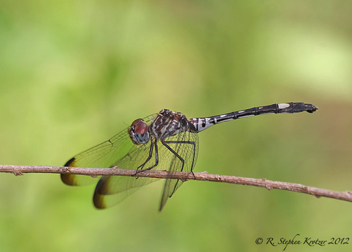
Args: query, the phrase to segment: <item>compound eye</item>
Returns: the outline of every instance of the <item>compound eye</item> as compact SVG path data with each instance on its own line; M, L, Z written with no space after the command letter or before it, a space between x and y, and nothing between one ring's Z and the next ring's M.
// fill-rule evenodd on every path
M128 128L128 133L130 137L130 138L134 144L138 145L147 143L149 140L148 126L143 119L135 119L137 120L133 121L129 129Z
M147 130L148 126L146 125L144 121L140 122L135 126L135 128L134 132L137 134L144 134Z
M131 129L134 133L139 134L143 134L148 131L147 130L148 127L146 123L145 123L143 119L136 119L136 120L132 122L131 127Z
M140 123L142 122L143 123L144 122L143 119L137 119L133 121L131 125L131 127L135 126Z

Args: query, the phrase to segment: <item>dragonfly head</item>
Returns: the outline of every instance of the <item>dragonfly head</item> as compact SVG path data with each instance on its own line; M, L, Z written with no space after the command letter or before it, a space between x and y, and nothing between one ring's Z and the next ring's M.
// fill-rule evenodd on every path
M149 134L148 130L148 126L143 119L135 119L137 120L133 121L129 129L128 128L128 133L133 143L137 145L144 144L148 142L150 137Z

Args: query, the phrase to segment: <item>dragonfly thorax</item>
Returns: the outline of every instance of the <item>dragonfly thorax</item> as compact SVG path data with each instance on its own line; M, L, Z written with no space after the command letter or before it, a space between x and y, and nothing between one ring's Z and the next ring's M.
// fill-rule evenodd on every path
M137 120L133 121L129 129L128 128L128 133L133 143L137 145L144 144L145 144L149 141L150 137L148 130L148 126L143 119L135 119Z
M150 131L152 135L156 136L156 138L165 139L168 137L173 136L180 133L185 131L189 131L189 124L186 117L182 113L178 112L174 112L167 109L162 109L158 114L153 121L150 126Z

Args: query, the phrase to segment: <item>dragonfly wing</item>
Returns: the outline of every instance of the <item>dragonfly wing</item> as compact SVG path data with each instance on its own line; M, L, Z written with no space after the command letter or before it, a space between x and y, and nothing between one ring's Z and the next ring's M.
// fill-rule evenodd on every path
M118 176L103 176L99 181L96 187L93 198L94 205L98 208L106 208L114 205L120 202L143 186L156 181L159 179L153 178L142 177ZM141 145L136 147L123 158L117 162L116 166L123 169L136 169L147 160L151 146L149 142L148 144ZM151 159L146 163L145 167L149 167L155 164L155 153L153 152Z
M120 132L108 140L85 151L77 155L69 160L64 166L73 167L101 168L110 168L116 166L119 160L122 159L134 150L136 147L132 142L128 134L128 127L126 129ZM61 174L61 179L65 184L74 186L79 185L86 185L98 182L97 181L97 178L93 178L89 176L82 175L66 174ZM153 114L144 118L144 121L148 124L150 124L157 114Z
M65 165L69 167L77 167L100 168L108 168L114 166L114 164L131 150L134 146L134 145L129 138L127 130L121 132L110 139L79 154L69 160ZM83 175L67 174L61 174L61 179L65 184L70 185L86 185L96 183L98 179Z
M127 177L103 176L99 181L96 188L93 198L93 202L96 208L102 209L110 207L119 203L136 191L141 187L150 183L157 181L158 179L154 178L138 177L139 178L133 177Z
M114 205L120 203L120 202L143 186L159 180L156 178L140 177L112 176L103 176L97 185L93 198L94 205L98 208L106 208ZM123 158L116 163L117 167L125 169L136 169L148 159L151 147L150 143L138 146L130 152ZM158 147L158 165L152 169L155 170L163 170L168 169L173 162L177 165L180 164L174 159L175 155L158 141L157 143ZM185 144L186 145L171 143L170 148L177 147L180 155L184 156L186 160L193 159L193 155L198 151L193 151L193 145ZM156 161L156 154L154 149L151 157L148 162L144 165L143 169L147 169L153 166ZM188 141L196 141L197 143L198 138L191 140L191 136L190 133L181 133L181 135L170 138L174 140L181 139L187 139L187 135L189 137ZM185 169L188 171L192 171L188 161L188 165ZM177 168L176 165L174 169L181 170L182 166ZM195 164L195 159L194 161L193 167ZM181 180L179 185L181 184Z
M174 152L178 154L178 156L170 151L167 154L168 159L170 160L169 169L169 175L172 175L173 173L181 171L186 172L192 172L197 160L198 148L198 133L192 133L187 131L166 139L165 142ZM179 179L166 179L164 187L159 210L161 211L165 205L167 201L183 183L183 181Z

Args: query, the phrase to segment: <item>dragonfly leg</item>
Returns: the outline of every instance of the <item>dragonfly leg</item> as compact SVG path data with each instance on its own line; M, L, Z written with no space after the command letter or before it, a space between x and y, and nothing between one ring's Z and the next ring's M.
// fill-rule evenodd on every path
M143 168L146 163L151 159L153 153L154 145L154 141L151 141L151 143L148 157L145 161L145 162L140 165L136 168L136 174L135 172L134 176L138 173L144 170L143 169Z
M193 145L193 155L192 159L191 172L194 178L195 178L195 176L193 172L195 158L196 152L196 146L195 142L191 141L165 141L165 143L176 143L189 144ZM183 170L183 166L181 170L182 172Z
M196 178L193 171L196 151L196 146L195 142L191 141L165 141L163 142L162 142L164 146L170 150L175 156L179 158L182 163L182 167L180 171L182 172L184 168L184 159L177 154L169 145L166 144L189 144L193 145L193 155L192 159L191 172L194 178ZM180 181L177 181L174 186L173 190L170 196L171 197L176 190L178 186L178 182Z
M161 141L164 146L171 152L182 162L182 166L180 171L183 171L184 167L184 159L174 150L167 144L170 143L182 143L182 141ZM171 197L176 190L178 186L177 186L179 182L179 179L178 179L174 186L173 190L170 196L168 197Z
M158 149L157 142L152 142L148 158L146 160L143 164L137 167L137 171L136 171L135 175L141 172L148 170L150 170L158 165L159 161L158 153ZM143 169L143 168L147 162L151 159L153 153L153 149L155 146L155 164L150 167ZM141 168L140 170L138 169Z

